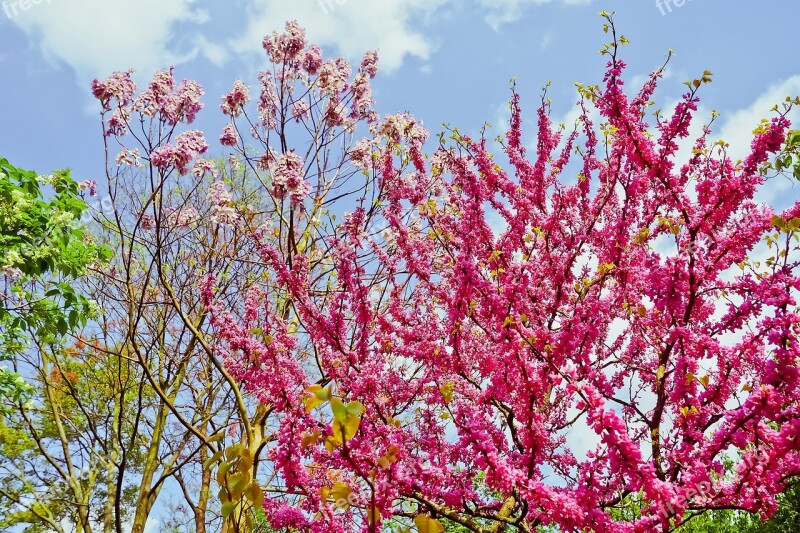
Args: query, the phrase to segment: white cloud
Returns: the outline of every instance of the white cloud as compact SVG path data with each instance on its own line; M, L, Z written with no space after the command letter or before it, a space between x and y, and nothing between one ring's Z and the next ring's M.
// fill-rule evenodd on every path
M43 0L38 4L31 4L27 10L19 10L10 20L27 34L37 45L45 57L55 62L64 62L73 68L80 83L86 83L94 77L104 77L114 71L131 67L148 77L156 70L191 59L199 53L204 42L196 39L189 39L187 44L177 47L173 41L175 25L180 23L201 24L208 20L207 13L196 7L195 0L82 0L59 1Z
M410 56L427 61L436 47L435 20L469 4L478 8L495 29L522 16L526 9L543 4L585 5L593 0L294 0L245 0L237 3L237 9L246 11L245 27L233 26L226 41L224 37L214 41L196 29L208 29L209 14L199 6L209 0L40 0L23 11L15 1L10 3L16 11L8 19L25 32L46 57L54 63L63 62L73 69L80 84L130 66L138 71L141 77L148 77L156 70L200 57L220 66L232 52L261 52L260 43L266 33L281 29L286 20L296 19L307 28L310 40L337 51L355 61L368 49L380 49L383 70L394 71ZM540 45L547 48L553 35L544 33Z
M737 110L732 113L723 113L721 117L724 121L719 136L731 145L730 152L736 158L742 158L748 153L754 130L762 118L770 118L776 115L769 110L774 106L782 103L787 96L800 96L800 75L795 75L769 87L748 107ZM799 117L796 111L790 117L796 122Z
M554 2L566 5L589 5L593 0L477 0L480 5L489 11L486 17L487 22L497 31L503 24L513 22L520 19L527 7L551 3Z
M433 45L427 37L415 28L419 22L428 19L446 4L449 0L385 0L378 2L371 0L293 0L292 2L262 1L251 1L248 8L247 26L231 45L238 52L258 51L263 53L260 47L264 35L275 30L282 31L285 20L296 20L306 28L309 40L323 46L335 46L339 52L351 59L359 58L366 50L378 48L382 67L389 71L397 69L408 56L427 59L433 50Z
M710 143L721 139L730 145L726 152L734 161L744 159L750 152L750 146L754 136L753 131L764 117L769 119L777 115L770 110L778 103L779 107L788 95L792 97L800 95L800 75L795 75L767 87L750 105L731 111L721 111L712 128ZM760 188L756 195L757 201L769 204L779 209L786 206L787 192L798 184L793 180L779 178L770 181ZM679 141L680 148L677 161L683 162L689 159L694 141L702 132L702 125L708 121L711 115L711 109L701 105L696 113L687 138ZM796 129L800 123L800 114L796 108L788 115ZM673 109L677 101L673 103L665 109ZM789 198L796 197L796 193L789 193Z
M754 130L763 118L771 119L776 114L770 110L777 104L781 105L787 96L791 97L800 96L800 75L795 75L768 86L751 104L730 111L720 110L720 115L712 125L712 133L709 138L709 145L721 138L730 145L726 152L734 161L742 159L749 154ZM677 169L690 159L695 141L702 134L703 126L710 121L712 109L703 105L701 92L701 103L694 114L687 137L676 140L679 148L675 158ZM756 194L756 200L779 209L786 207L786 202L796 197L797 182L791 179L777 178L766 183ZM657 105L662 111L662 120L669 120L679 100L673 100L663 105ZM572 106L561 121L570 127L581 114L577 106ZM637 75L632 77L627 87L631 87L635 93L647 79L647 75ZM794 108L789 116L795 130L800 127L800 109ZM590 107L591 117L596 127L601 121L595 108ZM645 118L652 126L656 120L651 116ZM535 147L535 137L529 144L530 149ZM694 198L694 191L690 188L689 193ZM674 77L668 74L664 79Z
M553 30L547 30L542 36L540 40L540 50L544 51L550 47L554 40L555 35Z
M383 67L389 71L396 70L408 56L427 59L436 46L427 35L419 31L420 22L429 22L437 17L446 16L446 8L463 5L466 0L383 0L379 2L372 0L295 0L288 2L251 0L247 27L240 37L235 40L233 47L239 51L251 50L260 43L263 36L267 31L278 30L285 20L297 19L307 30L310 39L321 44L335 45L340 52L352 59L369 49L379 48ZM593 0L470 0L486 13L486 21L497 31L502 24L518 20L528 7L555 2L567 5L587 5ZM552 40L552 34L544 33L541 42L542 49L546 48Z

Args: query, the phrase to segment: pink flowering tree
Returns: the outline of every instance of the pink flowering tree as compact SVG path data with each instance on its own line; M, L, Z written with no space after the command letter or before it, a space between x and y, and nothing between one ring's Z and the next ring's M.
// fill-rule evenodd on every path
M178 83L171 69L158 72L142 90L138 90L130 72L117 72L105 81L95 81L91 88L101 104L108 179L98 189L109 208L95 214L96 237L116 251L113 261L87 281L87 290L103 309L102 319L83 335L112 363L118 364L128 383L136 383L135 389L123 388L125 396L133 394L139 410L115 409L115 445L107 450L109 469L109 503L104 520L119 525L130 517L133 533L143 532L148 517L156 510L162 489L172 483L185 498L172 512L175 524L192 523L192 531L218 530L222 521L220 504L211 494L213 479L204 462L225 448L239 427L250 442L259 439L264 408L243 395L239 385L216 356L210 325L196 284L211 271L228 280L219 283L218 298L238 293L244 280L260 271L241 262L254 248L246 236L257 228L252 224L264 196L258 193L239 160L218 161L202 157L208 149L204 135L191 126L202 107L203 88L189 79ZM114 495L135 471L137 489L128 510L120 497ZM256 486L249 491L254 500L258 495ZM237 189L235 202L229 190Z
M225 532L249 529L253 507L262 505L269 525L280 530L324 532L439 531L448 523L476 532L535 531L551 525L566 531L648 532L672 530L694 514L711 509L742 509L769 515L786 481L800 472L800 375L797 370L800 202L779 214L753 199L791 132L785 105L755 131L749 156L733 161L706 125L685 156L679 147L697 113L698 90L711 74L694 81L669 116L646 117L662 68L633 93L625 92L619 48L625 42L608 19L608 66L602 85L580 86L579 119L570 130L553 125L545 98L536 113L536 148L529 154L523 141L521 103L514 92L501 165L490 152L490 141L454 132L433 151L424 151L428 132L409 114L376 116L369 88L378 56L368 53L355 73L345 59L325 59L294 22L263 41L272 67L258 75L258 97L240 80L222 100L221 109L230 119L219 141L235 150L251 181L260 185L257 206L242 212L237 203L246 192L223 182L210 185L204 206L211 222L225 225L214 246L235 251L229 265L219 269L209 260L197 284L184 290L203 301L202 311L182 317L186 325L208 318L209 329L193 328L203 357L211 357L238 400L241 416L223 441L192 433L210 453L203 467L213 473ZM192 130L169 140L156 134L143 155L165 191L193 167L206 146ZM111 90L124 76L95 86L100 100L122 102L108 123L112 136L129 127L130 91ZM189 104L159 102L163 123L187 118ZM207 228L205 216L194 217L186 226Z
M161 71L140 91L129 72L117 72L105 81L94 80L91 91L101 103L108 178L99 191L113 208L96 216L98 238L118 252L108 267L98 271L88 287L105 313L90 338L101 339L107 356L128 368L134 363L140 386L140 412L134 415L132 437L145 443L124 442L109 462L137 445L147 452L133 509L133 532L142 531L166 483L177 483L186 498L175 514L187 514L197 532L220 526L226 531L250 530L264 499L271 468L265 465L265 449L277 438L273 432L274 408L261 394L242 390L250 384L238 375L219 342L201 291L209 274L215 275L214 304L236 311L246 292L277 285L273 271L260 258L260 245L250 237L258 232L278 248L307 249L321 263L326 254L316 228L324 217L331 217L334 197L364 196L373 185L359 185L355 192L347 190L359 169L352 169L347 149L356 131L375 123L369 80L377 73L377 54L369 53L355 73L344 59L323 61L320 48L306 45L301 27L290 23L286 34L269 36L264 43L274 66L258 74L260 88L256 114L250 116L243 107L249 100L250 87L238 80L219 106L232 121L222 129L220 144L236 148L240 154L222 162L205 158L208 148L205 136L191 125L202 107L203 88L189 79L178 83L171 69ZM313 140L312 150L295 153L286 147L308 137ZM289 299L280 303L280 313L291 323ZM126 471L125 463L112 469L122 480ZM320 202L308 210L305 205L314 194ZM307 168L317 164L317 178Z

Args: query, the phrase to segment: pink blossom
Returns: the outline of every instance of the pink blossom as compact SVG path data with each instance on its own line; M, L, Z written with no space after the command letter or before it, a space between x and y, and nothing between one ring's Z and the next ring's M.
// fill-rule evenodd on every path
M220 143L225 146L237 146L239 138L234 124L230 123L223 128L223 132L220 137Z
M199 84L192 80L182 80L166 106L164 112L168 119L168 123L174 125L180 122L192 123L203 106L201 99L204 93L203 89Z
M140 221L140 226L143 230L148 231L152 231L155 227L155 218L151 215L145 215L147 214L141 216Z
M328 93L332 95L337 95L345 90L348 86L347 82L352 72L350 65L344 58L340 57L334 60L327 60L322 63L317 76L317 85L321 91Z
M181 122L192 123L203 106L201 98L204 93L202 88L197 82L190 80L183 80L176 86L173 73L173 68L156 72L147 88L134 99L133 109L148 117L160 116L161 120L173 126Z
M328 104L325 110L324 119L326 125L330 128L345 126L348 124L349 114L344 103L337 98L331 98L328 102Z
M215 206L220 206L229 204L234 200L227 188L227 185L222 181L215 181L209 188L206 198L208 202Z
M140 151L136 148L133 149L123 148L115 158L115 162L118 166L125 165L130 166L137 167L141 166L140 156L141 157Z
M133 105L134 109L141 112L143 115L152 117L163 110L174 87L175 83L173 72L175 67L171 67L167 70L162 70L155 73L147 89L141 92L136 98Z
M207 147L202 133L197 130L188 130L178 135L175 140L175 145L168 143L156 148L151 154L150 159L151 163L157 168L166 169L171 166L177 169L181 175L188 173L188 166L192 159L206 151Z
M371 78L375 77L378 71L378 52L375 50L371 50L366 53L361 62L361 70L367 75Z
M183 206L177 209L172 209L167 212L167 222L171 227L183 228L187 227L201 219L200 216L196 209L190 206Z
M365 138L358 141L354 147L350 150L349 155L350 159L354 166L363 170L371 170L374 164L373 157L376 155L375 150L378 144L377 139L367 139Z
M263 41L263 47L266 51L271 62L277 64L294 62L306 46L305 31L296 21L290 21L285 24L285 33L280 34L273 32L271 36L265 37Z
M97 182L94 180L85 180L79 183L79 189L83 191L88 189L90 197L96 195Z
M279 155L272 171L272 176L274 188L274 193L279 197L283 197L284 191L289 193L293 205L299 205L311 191L311 185L305 180L303 159L293 151Z
M216 177L216 166L214 161L201 158L197 158L192 167L192 173L195 177L200 178L206 173Z
M303 53L301 64L302 69L309 75L316 75L323 61L322 58L322 52L319 46L315 45L309 45Z
M249 94L250 88L240 80L236 80L231 91L223 97L220 106L224 114L234 118L241 115L244 105L246 105L249 100Z
M110 102L113 99L117 100L118 106L126 106L130 104L136 89L136 85L131 76L134 70L129 70L122 72L116 72L104 82L101 82L96 79L92 81L92 94L103 104L103 108L107 110L111 109Z
M302 158L293 151L278 156L276 165L272 176L274 184L283 187L287 187L289 182L303 176L303 163Z
M292 103L292 118L299 123L301 119L308 118L310 115L310 108L308 102L305 100L298 100Z
M755 200L764 178L758 168L780 151L791 124L782 115L759 126L748 154L740 164L709 148L709 128L702 130L689 161L680 160L678 141L690 134L699 104L695 90L686 93L669 117L648 124L645 111L656 91L657 72L631 97L624 89L625 63L614 54L600 85L581 91L576 128L563 130L553 123L546 97L531 115L536 142L527 146L520 95L512 94L509 125L498 154L489 140L455 132L426 154L427 130L409 113L391 114L373 123L370 81L377 57L369 54L350 83L351 69L341 58L302 70L310 50L301 31L293 29L264 42L271 59L282 63L278 76L262 72L257 151L244 155L270 187L270 215L236 252L245 255L236 289L216 299L212 274L201 285L201 294L225 368L256 400L270 405L270 445L264 457L280 478L280 489L264 505L272 526L335 533L365 529L364 510L373 506L383 519L409 514L408 500L490 520L510 502L523 530L549 525L565 531L591 530L636 533L670 529L691 508L710 505L772 513L789 477L800 475L800 313L800 258L788 233L796 228L800 202L778 215ZM347 153L314 153L317 131L308 143L276 132L282 111L294 114L295 86L322 98L308 100L322 132L365 122L373 138L359 140ZM231 191L219 180L207 191L213 222L239 224ZM334 398L363 412L351 437L337 443ZM779 251L768 266L747 258L766 235ZM338 509L326 495L339 482L352 490L352 506ZM588 433L596 437L586 450L574 450L568 437ZM640 510L631 518L616 512L629 502Z
M368 78L362 73L357 73L351 86L351 90L353 94L352 110L351 117L357 119L366 118L370 116L370 112L374 103L372 97L371 86Z
M106 135L120 137L126 135L128 132L128 126L130 119L130 107L120 107L115 108L107 123Z
M209 188L206 199L212 206L211 220L215 223L228 226L233 226L237 224L240 218L237 212L232 206L233 198L224 182L220 181L215 181Z
M278 105L278 97L275 91L275 86L273 78L271 74L264 71L259 74L259 79L261 83L261 92L258 107L259 117L265 129L272 129L276 127L276 121Z

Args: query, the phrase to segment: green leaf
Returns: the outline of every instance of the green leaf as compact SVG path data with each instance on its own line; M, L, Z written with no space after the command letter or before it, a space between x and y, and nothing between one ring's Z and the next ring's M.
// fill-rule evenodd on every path
M238 502L227 502L222 505L221 510L221 514L223 518L228 518L234 511L238 505Z
M256 481L252 481L244 490L244 495L250 503L254 506L258 508L262 508L264 503L264 494L263 490L260 486Z
M203 469L205 470L209 469L211 465L217 462L221 457L224 452L222 451L224 450L219 450L205 460L203 464Z
M333 397L330 402L331 409L335 419L336 420L343 423L346 421L347 415L347 409L341 399Z

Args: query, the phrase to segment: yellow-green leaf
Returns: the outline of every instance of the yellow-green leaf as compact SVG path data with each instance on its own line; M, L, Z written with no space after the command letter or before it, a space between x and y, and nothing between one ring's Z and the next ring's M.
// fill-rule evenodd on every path
M333 498L334 504L337 508L344 509L348 509L350 506L350 497L352 493L352 489L345 483L337 482L330 490L329 496Z
M443 384L439 388L440 392L444 399L445 403L449 404L452 401L455 388L455 382L448 382Z
M310 385L305 391L309 394L303 399L307 413L309 412L318 406L323 404L331 399L331 389L330 387L322 389L322 385Z
M228 447L225 451L226 460L231 461L237 458L242 454L243 446L240 442L229 448Z
M352 401L347 404L346 410L348 416L353 416L360 417L364 412L364 408L363 404L357 401Z
M247 499L254 507L261 508L263 507L264 499L264 494L263 490L257 482L253 481L245 488L244 494Z
M418 531L418 533L443 533L444 529L443 525L437 520L425 515L420 515L416 516L414 521Z
M233 513L237 506L239 502L228 502L223 504L221 508L221 514L223 518L227 518Z
M347 410L344 404L341 399L333 397L335 398L331 398L330 403L331 409L335 420L344 423L347 417Z
M206 470L214 463L218 461L221 457L223 453L223 450L219 450L210 457L205 460L203 464L203 469Z

